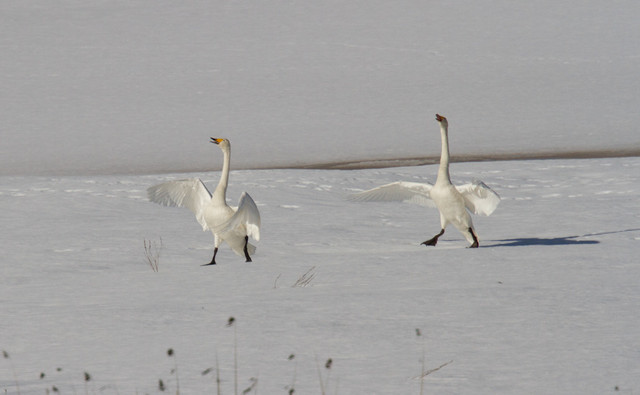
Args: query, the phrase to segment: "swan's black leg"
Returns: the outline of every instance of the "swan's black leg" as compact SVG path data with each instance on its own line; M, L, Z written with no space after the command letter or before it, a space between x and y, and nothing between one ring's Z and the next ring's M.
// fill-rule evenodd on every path
M245 236L244 255L245 253L246 262L252 262L252 260L250 256L249 257L248 248L248 236Z
M215 257L216 257L218 250L218 249L219 248L215 247L213 257L210 263L202 265L203 266L212 265L216 265Z
M421 243L422 245L431 246L436 246L439 237L444 234L445 230L443 229L441 229L441 230L437 235L430 239Z
M469 231L474 241L469 247L470 248L478 248L479 246L479 242L477 237L475 233L471 227L469 227L468 231Z

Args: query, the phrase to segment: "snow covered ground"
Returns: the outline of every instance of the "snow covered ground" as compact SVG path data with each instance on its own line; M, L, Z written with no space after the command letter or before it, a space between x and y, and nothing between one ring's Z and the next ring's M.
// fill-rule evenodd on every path
M214 368L219 360L223 394L234 393L234 350L237 346L239 390L247 388L255 377L260 394L295 393L362 394L420 394L420 372L446 365L424 378L425 394L639 393L640 389L640 265L640 158L454 163L453 181L483 180L504 198L494 215L474 218L482 248L468 251L461 235L451 228L434 249L418 245L439 230L437 211L410 205L348 202L348 193L394 181L435 180L436 165L360 170L306 170L293 168L339 162L378 163L382 160L438 157L440 148L435 112L448 116L452 156L497 158L568 153L626 155L640 153L640 24L640 2L628 0L513 3L507 0L438 2L406 1L247 2L34 0L0 2L0 207L2 211L0 293L0 392L39 395L55 387L62 393L156 394L160 378L173 394L179 377L182 394L216 393ZM200 267L211 259L212 241L187 210L162 207L147 202L145 188L170 179L198 176L211 186L218 181L221 156L208 137L230 138L233 147L230 198L237 199L245 189L256 199L263 217L262 238L252 265L222 247L216 267ZM145 262L144 242L161 243L158 273Z
M264 394L286 393L292 383L299 394L319 393L318 364L329 394L372 394L419 393L422 359L426 370L453 361L424 379L425 392L443 394L554 393L637 393L640 389L640 298L638 254L640 250L640 158L606 159L459 163L452 166L454 183L478 177L493 187L504 199L492 217L474 217L482 248L470 251L461 235L451 228L434 249L418 245L438 231L438 211L405 204L348 202L344 196L354 191L397 180L434 180L436 166L359 170L265 170L231 171L230 196L235 200L243 190L251 192L263 215L263 235L252 265L222 247L218 266L200 267L211 259L212 236L200 228L189 210L159 206L146 201L145 188L156 183L194 174L75 177L2 177L0 199L3 209L3 259L0 290L2 347L10 356L0 362L0 389L12 393L41 393L55 385L62 393L156 393L159 378L174 392L178 376L181 393L216 393L214 374L200 374L220 362L223 393L233 393L233 348L237 343L240 390L249 387L251 377L258 378L257 392ZM157 274L145 261L143 240L159 241L163 242ZM307 272L315 275L306 287L291 286ZM199 175L209 186L217 183L218 171ZM329 357L334 361L330 370L323 367ZM234 327L226 327L229 317L235 317ZM85 384L84 371L92 376ZM166 356L171 347L176 356Z

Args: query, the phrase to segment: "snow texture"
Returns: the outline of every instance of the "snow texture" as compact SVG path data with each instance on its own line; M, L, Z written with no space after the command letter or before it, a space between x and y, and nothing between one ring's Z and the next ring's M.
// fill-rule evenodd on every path
M262 237L251 265L223 246L218 255L218 266L200 267L211 259L213 239L186 209L159 206L146 201L146 186L182 177L186 174L147 176L47 177L3 177L0 192L4 219L1 299L2 345L11 358L0 362L0 388L15 393L14 369L22 394L40 393L55 384L62 392L83 391L83 371L91 373L90 391L109 393L155 393L159 378L175 389L174 363L165 352L174 349L182 393L215 392L214 376L200 373L220 360L223 393L232 393L234 330L237 334L239 377L243 389L257 376L259 393L284 393L295 377L296 393L320 393L316 363L329 381L327 393L372 394L419 393L421 360L427 370L454 361L424 379L425 390L438 394L553 393L613 393L616 386L630 394L640 388L639 288L640 268L636 260L640 247L640 162L639 158L462 163L452 165L453 182L464 182L476 177L493 187L504 199L493 215L474 217L481 247L470 251L462 235L450 228L435 248L418 245L439 230L438 210L410 204L347 202L348 194L393 180L434 181L436 166L367 170L256 170L231 172L230 194L235 197L245 189L254 196L263 218ZM143 241L163 242L157 274L145 262ZM315 275L306 287L291 287L309 269ZM206 184L216 184L219 172L201 174ZM329 372L322 366L329 357L334 362ZM230 316L235 318L234 328L225 327Z
M140 1L0 1L0 206L2 210L0 293L0 392L39 395L56 387L62 393L157 394L159 378L173 394L179 381L182 394L216 393L215 366L219 360L222 394L234 393L234 351L237 346L239 392L257 378L257 393L312 394L407 394L441 394L638 393L640 389L640 265L640 159L636 156L640 148L640 23L640 1L509 2L331 1L324 2ZM610 158L468 162L450 166L454 184L482 180L503 198L490 217L474 216L481 247L472 251L456 229L448 229L435 248L418 245L440 231L438 210L408 204L351 202L348 195L393 182L435 182L437 165L355 170L315 170L294 168L352 161L357 168L380 163L423 163L439 156L440 144L435 112L448 116L452 158L482 157L614 156ZM233 143L229 197L250 193L262 213L261 241L250 265L222 245L215 266L200 267L211 260L213 240L188 210L149 203L146 188L166 181L198 177L211 189L218 181L223 155L208 142L210 136L228 138ZM157 273L146 262L144 242L160 249ZM420 381L420 373L445 365Z

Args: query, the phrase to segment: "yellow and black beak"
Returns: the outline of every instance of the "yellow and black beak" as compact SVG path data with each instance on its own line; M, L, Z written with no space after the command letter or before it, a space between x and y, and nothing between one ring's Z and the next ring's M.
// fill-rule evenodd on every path
M225 139L211 137L211 143L219 144Z

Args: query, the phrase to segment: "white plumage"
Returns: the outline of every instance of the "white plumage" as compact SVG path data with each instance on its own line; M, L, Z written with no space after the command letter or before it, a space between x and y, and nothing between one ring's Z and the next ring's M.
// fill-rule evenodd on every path
M476 181L455 187L451 182L449 170L448 122L446 118L436 114L436 119L440 124L442 149L438 175L435 185L427 183L403 182L395 182L349 196L352 201L402 201L417 204L428 207L436 207L440 211L441 227L440 233L421 244L436 246L435 245L449 223L455 226L471 244L472 248L478 247L479 243L469 212L476 214L489 216L495 210L500 201L499 195L481 181Z
M230 144L228 140L211 138L211 142L217 144L223 152L223 167L220 180L213 194L211 194L202 181L196 178L168 182L150 187L147 191L150 201L166 206L185 207L192 211L204 231L211 230L214 236L214 254L210 264L216 264L215 259L220 245L224 240L236 254L245 256L247 262L251 262L251 256L255 251L255 246L247 242L249 237L259 242L261 221L259 211L254 201L248 193L243 192L239 201L238 207L229 207L226 202L226 191L228 183L230 164Z

